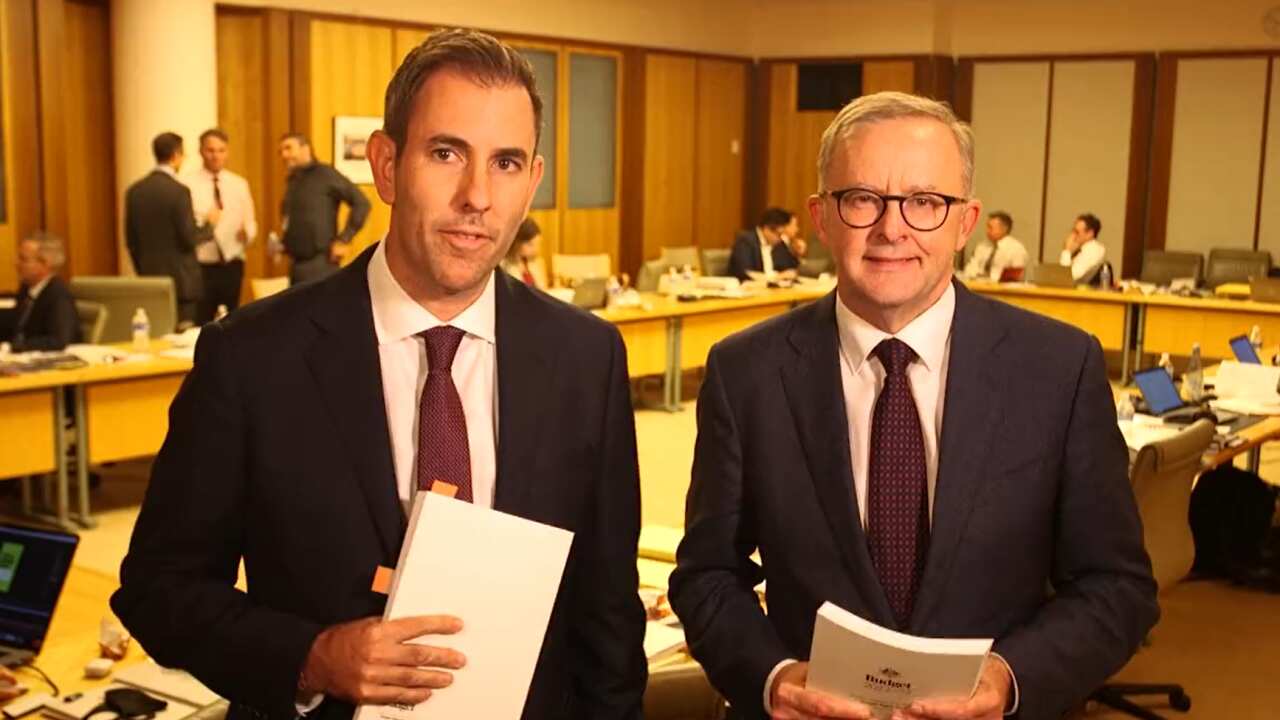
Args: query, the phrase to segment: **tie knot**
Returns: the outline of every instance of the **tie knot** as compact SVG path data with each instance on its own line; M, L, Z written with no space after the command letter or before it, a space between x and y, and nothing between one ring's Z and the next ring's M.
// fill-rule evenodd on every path
M434 373L438 371L449 371L464 333L461 329L450 326L441 326L419 333L425 341L428 358L428 373Z
M896 338L891 337L884 340L876 347L873 353L881 362L889 376L904 374L907 367L916 358L916 354L907 344Z

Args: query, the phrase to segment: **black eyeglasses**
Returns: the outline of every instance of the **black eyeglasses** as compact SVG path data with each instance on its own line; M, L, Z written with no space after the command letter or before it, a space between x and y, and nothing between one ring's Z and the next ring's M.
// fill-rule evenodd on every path
M835 201L840 219L851 228L860 229L868 228L878 223L883 216L889 201L898 201L903 219L907 225L921 232L936 230L946 222L951 204L968 202L968 199L934 192L917 192L906 195L886 195L862 188L849 188L835 191L823 191L818 194L829 196Z

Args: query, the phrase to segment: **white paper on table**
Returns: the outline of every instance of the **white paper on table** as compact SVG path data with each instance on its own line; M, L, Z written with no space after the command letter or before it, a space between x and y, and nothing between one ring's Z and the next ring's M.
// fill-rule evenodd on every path
M989 639L933 639L904 634L879 626L828 602L817 611L807 686L828 693L857 700L870 706L876 719L888 719L894 708L905 707L915 700L950 696L969 697L978 683L983 664L993 642Z
M447 614L461 618L465 627L459 634L423 637L415 642L455 649L467 657L466 667L454 672L454 682L447 688L435 691L430 699L416 706L359 706L354 720L412 720L474 718L517 720L521 716L573 538L572 532L463 502L432 492L420 492L415 499L406 536L388 596L384 620L420 615Z
M1235 399L1252 401L1259 404L1268 405L1280 405L1280 396L1277 392L1277 387L1280 383L1280 368L1256 364L1231 361L1223 361L1219 367L1214 380L1215 393L1220 400Z
M663 622L650 620L646 624L646 630L643 644L646 657L650 662L664 658L677 652L684 648L686 644L685 636L682 627L673 626Z

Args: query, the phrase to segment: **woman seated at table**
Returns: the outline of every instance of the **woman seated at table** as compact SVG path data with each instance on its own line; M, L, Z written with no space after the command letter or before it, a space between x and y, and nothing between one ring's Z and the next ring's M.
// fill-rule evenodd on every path
M501 266L507 273L533 287L546 288L546 275L545 266L539 255L539 247L541 235L540 228L534 220L526 218L518 229L514 240Z

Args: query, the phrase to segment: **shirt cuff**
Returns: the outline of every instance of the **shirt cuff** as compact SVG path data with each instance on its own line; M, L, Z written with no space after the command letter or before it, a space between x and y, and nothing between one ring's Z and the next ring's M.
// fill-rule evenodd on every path
M774 681L781 670L791 665L798 663L799 661L795 659L785 659L777 664L768 675L764 684L763 693L763 705L766 715L772 715L771 700L771 691Z
M324 700L326 696L322 693L316 693L305 703L294 703L299 717L305 716L317 708Z
M999 654L991 651L990 655L999 661L1005 668L1008 672L1011 680L1011 687L1012 689L1011 700L1003 713L1005 717L1015 715L1018 711L1020 703L1020 694L1017 680L1012 668L1007 661Z
M1072 255L1070 251L1064 249L1060 255L1059 264L1063 266L1068 266L1068 267L1072 265Z

